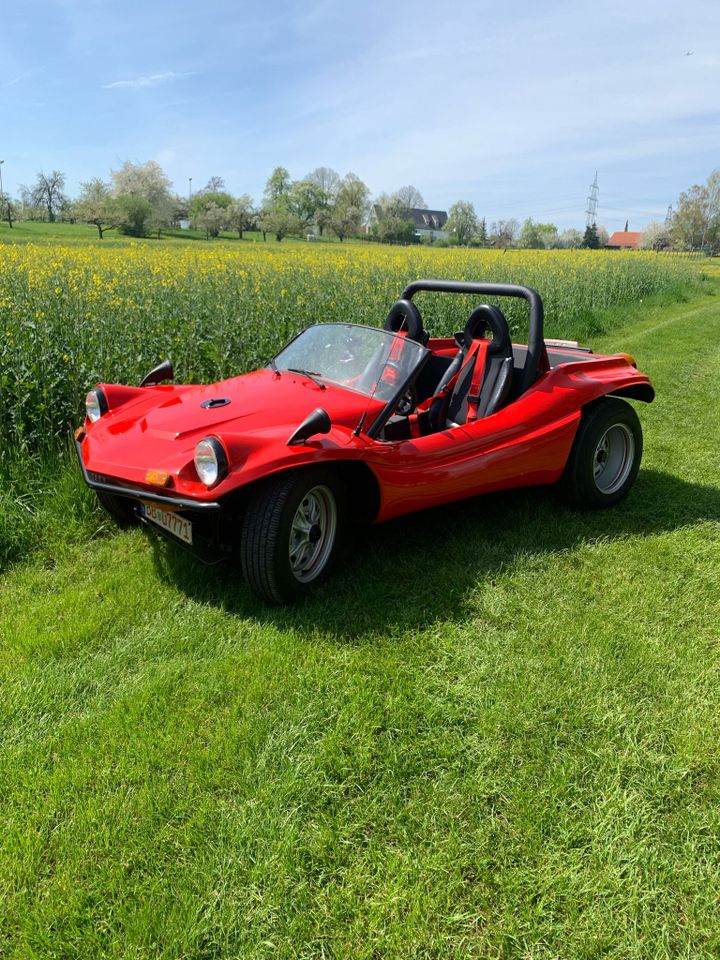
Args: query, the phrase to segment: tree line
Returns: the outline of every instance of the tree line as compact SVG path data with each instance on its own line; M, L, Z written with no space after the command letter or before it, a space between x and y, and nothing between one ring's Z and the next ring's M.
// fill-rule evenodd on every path
M288 235L303 236L312 230L320 236L329 230L341 241L363 233L371 204L369 187L351 171L343 177L328 167L318 167L300 180L293 181L285 167L276 167L268 179L261 202L257 205L247 193L236 197L227 191L222 177L213 176L203 188L187 198L173 192L171 182L157 162L133 163L129 161L111 172L108 182L97 177L81 183L78 197L71 198L67 195L65 174L57 169L48 174L38 172L34 184L21 187L19 201L6 195L0 196L0 216L11 225L19 219L88 223L95 226L101 240L106 230L115 229L128 236L159 236L162 231L189 223L210 238L218 237L222 231L235 231L241 240L246 230L256 230L279 241ZM400 240L407 231L407 210L415 201L424 202L415 187L405 187L391 195L383 195L378 199L388 205L387 216L382 218L382 229L374 232L375 239Z
M82 183L77 197L71 198L66 194L64 172L38 173L33 185L21 186L19 201L0 193L0 217L12 227L16 219L81 222L96 226L100 240L107 229L116 229L127 236L151 236L186 223L203 232L209 240L231 230L242 240L245 230L258 230L280 241L287 236L323 235L328 230L340 240L361 235L380 242L415 243L417 230L409 211L427 206L419 191L410 185L372 199L368 186L351 171L343 177L329 167L318 167L299 180L293 180L285 167L277 166L267 180L262 199L257 205L248 194L233 197L220 176L211 177L205 187L187 198L172 192L172 183L157 162L135 163L127 161L117 170L111 171L108 182L98 177ZM469 201L459 201L450 206L444 230L430 241L438 245L513 247L541 249L598 248L607 245L609 235L602 225L592 224L582 232L571 228L560 232L555 224L538 222L529 217L521 225L517 219L499 219L488 224ZM666 249L720 251L720 169L713 171L705 184L697 184L680 194L674 214L663 222L650 223L643 232L643 248L658 250Z

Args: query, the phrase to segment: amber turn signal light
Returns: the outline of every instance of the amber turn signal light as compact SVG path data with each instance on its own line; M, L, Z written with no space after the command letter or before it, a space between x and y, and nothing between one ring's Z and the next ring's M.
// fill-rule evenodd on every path
M146 483L154 486L165 487L169 485L171 481L171 475L165 471L153 470L152 469L147 471L145 478Z

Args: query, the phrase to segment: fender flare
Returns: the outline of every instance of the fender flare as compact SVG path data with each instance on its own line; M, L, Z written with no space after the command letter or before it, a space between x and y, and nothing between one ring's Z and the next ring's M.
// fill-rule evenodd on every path
M649 383L637 383L630 384L608 391L604 396L612 396L632 399L647 403L651 403L654 399L656 394L653 386Z

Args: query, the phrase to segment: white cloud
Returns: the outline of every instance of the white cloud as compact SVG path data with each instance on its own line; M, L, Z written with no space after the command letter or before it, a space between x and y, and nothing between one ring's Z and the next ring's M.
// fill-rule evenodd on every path
M154 158L159 165L164 166L172 163L177 159L177 154L175 150L171 148L160 149Z
M146 76L142 76L128 80L121 80L103 85L104 89L126 88L135 89L156 86L194 75L193 73L185 73L165 72Z
M32 75L32 71L28 71L18 75L12 79L4 83L3 86L8 87L12 87L20 83L24 80L28 78Z

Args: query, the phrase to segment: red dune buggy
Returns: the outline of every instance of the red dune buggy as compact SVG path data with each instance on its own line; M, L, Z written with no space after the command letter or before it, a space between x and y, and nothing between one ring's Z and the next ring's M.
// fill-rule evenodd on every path
M653 401L654 387L628 354L601 356L576 344L543 340L543 304L537 291L524 286L431 280L411 282L389 313L383 329L348 323L319 324L303 330L262 369L209 385L167 385L173 369L166 360L138 386L102 384L87 393L85 422L75 436L84 477L108 512L121 523L141 521L212 562L238 552L245 577L253 590L268 601L279 603L295 600L328 576L342 534L351 520L377 522L481 493L531 485L561 483L575 505L592 508L614 505L630 491L640 464L643 437L637 415L627 400ZM519 297L529 302L529 344L513 344L503 312L491 302L472 306L464 330L451 339L430 337L413 298L420 290L468 294L478 300Z

